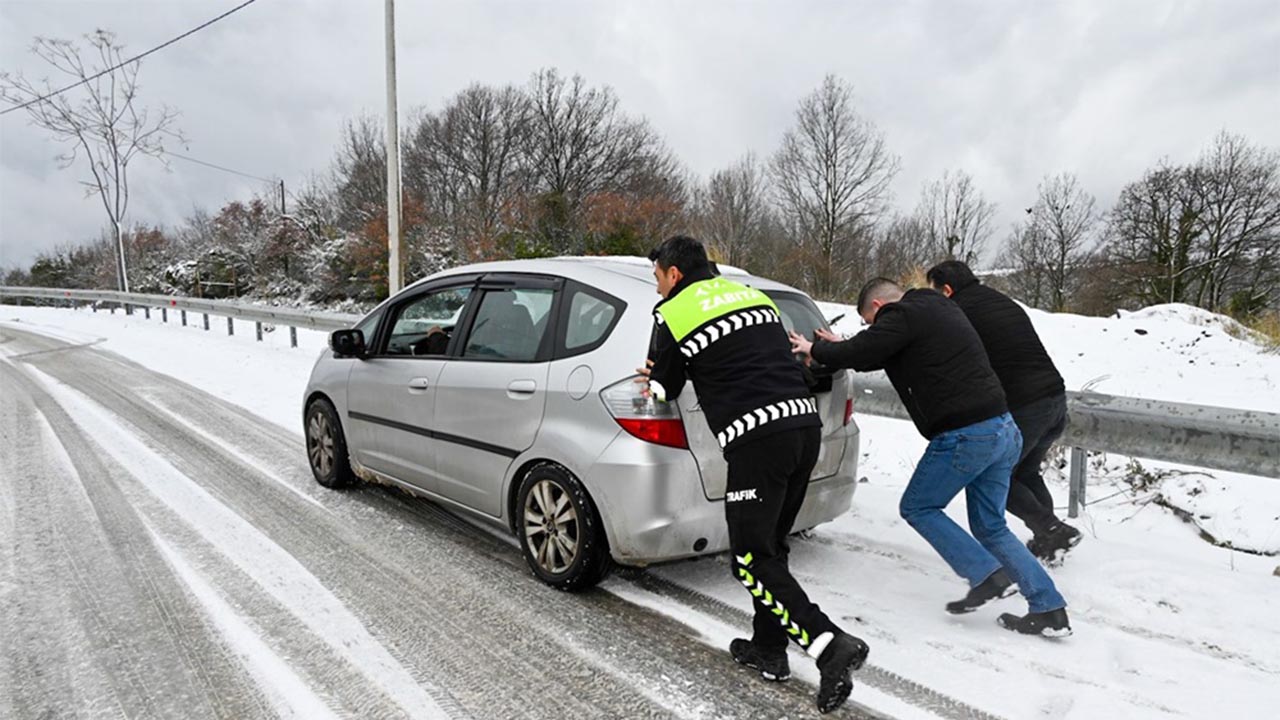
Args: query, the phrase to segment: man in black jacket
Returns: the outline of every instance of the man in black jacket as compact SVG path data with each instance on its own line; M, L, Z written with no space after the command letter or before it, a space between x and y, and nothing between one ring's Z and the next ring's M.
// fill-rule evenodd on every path
M1043 568L1004 523L1010 473L1020 453L1021 436L1006 408L1005 394L989 363L979 337L957 306L930 289L905 292L894 282L880 277L865 285L858 300L858 312L871 327L845 342L823 330L817 343L792 333L792 349L828 366L851 368L862 372L884 369L917 427L930 442L900 501L900 514L971 587L965 599L946 604L950 613L967 613L992 600L1011 594L1014 581L1029 603L1028 615L1001 614L998 622L1007 629L1057 638L1071 633L1064 600ZM943 509L964 489L971 536L949 518Z
M966 264L959 261L946 261L930 269L926 276L931 285L958 305L981 338L993 369L1000 380L1012 415L1022 434L1023 444L1019 461L1012 474L1007 510L1023 521L1034 534L1027 547L1039 558L1054 563L1081 540L1081 532L1056 517L1052 496L1044 482L1041 468L1047 454L1066 428L1067 412L1064 381L1047 353L1026 312L1015 302L1003 294L980 283Z
M765 680L783 681L789 677L787 649L789 638L816 660L821 676L817 705L824 714L842 706L852 690L851 673L863 665L869 650L863 641L840 630L808 597L788 570L787 539L802 504L820 449L822 423L799 362L792 355L777 307L764 293L713 274L703 246L693 238L678 236L666 240L650 254L662 300L656 307L648 366L639 370L656 401L673 402L691 379L707 422L720 443L729 468L725 507L735 576L754 597L754 638L734 640L729 648L736 661L760 671Z

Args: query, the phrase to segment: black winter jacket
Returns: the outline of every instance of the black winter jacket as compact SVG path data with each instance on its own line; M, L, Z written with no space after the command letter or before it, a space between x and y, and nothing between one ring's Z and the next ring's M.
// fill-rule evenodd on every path
M965 314L983 342L991 365L1001 382L1011 409L1019 409L1033 402L1065 392L1064 381L1047 353L1026 312L1015 302L1000 292L975 282L961 288L953 288L952 299Z
M886 305L880 309L873 325L850 339L836 343L819 340L812 348L813 359L825 365L850 368L863 372L884 369L921 434L930 439L943 432L960 428L1003 414L1007 410L1004 392L989 362L978 335L957 305L932 289L909 290L900 301Z
M737 328L726 334L718 334L705 348L690 356L683 353L669 326L662 322L656 313L648 358L654 362L650 378L664 387L667 401L675 401L688 379L692 381L708 425L726 452L749 441L787 430L822 425L804 368L792 353L786 331L777 316L766 317L757 311L749 312L753 317L746 322L729 323ZM686 276L658 306L670 301L695 283L713 278L710 273L696 276Z

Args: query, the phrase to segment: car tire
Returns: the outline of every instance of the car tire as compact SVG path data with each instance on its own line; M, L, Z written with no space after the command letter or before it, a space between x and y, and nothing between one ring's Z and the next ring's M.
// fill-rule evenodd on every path
M313 400L305 413L304 434L309 463L316 481L324 487L335 489L352 485L356 479L351 467L343 429L334 406L326 399Z
M573 592L590 589L604 579L612 566L607 540L599 514L581 482L565 469L554 464L543 464L532 469L524 477L517 492L515 525L524 558L533 572L541 581L558 589Z

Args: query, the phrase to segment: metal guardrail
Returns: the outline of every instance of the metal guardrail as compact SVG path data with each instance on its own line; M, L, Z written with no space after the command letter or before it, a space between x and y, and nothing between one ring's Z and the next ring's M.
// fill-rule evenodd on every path
M1069 423L1061 442L1072 448L1070 517L1076 517L1085 499L1085 449L1219 470L1280 478L1280 414L1150 400L1088 392L1067 392ZM864 374L854 372L852 382L855 411L901 419L911 419L884 373Z
M187 326L187 312L202 314L204 330L209 330L209 315L227 318L228 334L234 334L234 318L254 322L257 339L262 341L263 325L281 325L290 327L291 346L297 347L297 327L326 331L352 327L361 316L276 307L231 301L110 291L0 286L0 298L7 297L64 301L69 303L93 302L95 311L99 309L98 303L107 303L112 312L118 306L131 315L138 308L149 318L152 309L159 309L165 322L171 309L179 313L181 324Z
M1085 500L1086 449L1206 468L1280 478L1280 414L1158 401L1093 393L1068 392L1069 424L1061 442L1071 447L1071 472L1070 517L1076 517ZM360 316L274 307L228 301L104 291L0 286L0 296L78 302L106 303L129 311L159 309L165 322L170 308L178 311L185 326L187 312L202 313L205 330L209 330L209 314L228 318L228 334L234 334L233 318L255 322L258 341L262 339L262 324L290 326L292 346L296 346L296 327L328 331L352 327ZM857 412L909 420L909 415L885 375L853 373L853 398Z

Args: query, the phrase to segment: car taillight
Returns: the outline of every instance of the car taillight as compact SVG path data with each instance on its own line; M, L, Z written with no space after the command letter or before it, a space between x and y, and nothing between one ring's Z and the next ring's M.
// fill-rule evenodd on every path
M688 445L683 423L680 419L645 419L615 418L619 425L630 434L644 441L666 446L683 449L687 449Z
M619 426L633 436L650 443L682 449L688 449L688 443L683 422L674 403L658 402L642 393L643 385L634 383L631 378L608 387L601 391L601 397L606 407Z
M848 398L846 401L843 424L847 426L851 421L853 413L853 405L854 403L852 398Z

